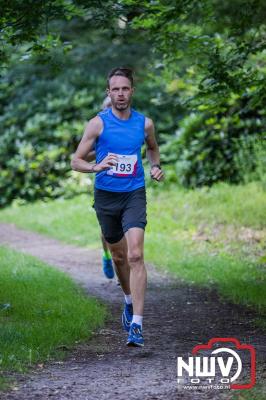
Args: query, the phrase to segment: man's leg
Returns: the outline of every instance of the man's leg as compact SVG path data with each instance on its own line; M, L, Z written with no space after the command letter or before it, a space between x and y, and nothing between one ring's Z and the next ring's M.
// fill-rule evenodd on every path
M102 233L101 234L101 238L103 249L105 252L109 252L109 249L106 241Z
M134 346L141 347L144 345L144 341L142 333L142 325L144 305L144 300L147 283L147 274L144 262L143 252L144 236L144 230L141 228L134 227L136 228L131 228L125 233L128 247L128 260L130 267L130 286L133 303L133 314L128 336L127 343L128 346Z
M127 242L124 236L120 241L113 244L109 243L108 242L108 246L111 252L113 261L115 266L116 273L118 277L122 289L125 295L130 295L130 270L127 258Z
M114 276L114 271L113 266L112 257L110 252L106 241L102 233L101 234L101 239L103 248L102 265L104 275L109 279L112 279Z
M144 256L143 252L144 242L144 229L135 227L137 228L130 228L125 234L127 243L128 251L128 261L130 268L130 287L133 303L134 315L143 316L144 306L144 300L147 283L147 274L146 269L144 263Z

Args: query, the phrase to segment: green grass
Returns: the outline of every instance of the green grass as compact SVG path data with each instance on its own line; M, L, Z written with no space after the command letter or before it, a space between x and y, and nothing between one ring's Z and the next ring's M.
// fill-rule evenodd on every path
M105 308L94 299L88 298L82 290L65 274L41 262L35 258L18 253L4 247L0 247L0 257L1 261L0 276L1 285L0 296L0 370L2 374L6 371L25 371L30 365L48 360L52 358L63 358L62 348L70 346L76 342L90 337L93 330L103 324L106 313ZM1 377L0 386L3 390L7 381Z
M99 229L92 204L92 197L85 195L71 199L58 199L46 202L39 201L35 203L31 203L21 206L16 205L5 209L0 212L0 221L14 223L19 227L29 230L35 231L63 241L67 243L84 246L88 244L92 247L97 248L99 241Z
M167 192L151 191L148 198L149 204L149 223L147 228L145 254L147 259L161 267L165 267L175 275L184 280L203 286L214 285L223 296L236 303L255 306L261 313L266 307L265 245L266 233L265 227L266 203L266 194L258 184L252 183L244 186L232 186L225 184L220 184L208 189L204 188L196 190L172 189Z
M215 254L198 251L187 243L180 241L168 239L159 234L155 235L147 234L148 243L146 249L146 258L159 266L163 265L172 273L185 281L190 282L205 287L215 286L222 295L228 299L237 303L256 306L260 312L266 307L266 284L264 271L258 268L256 264L230 255L225 253Z
M159 185L154 189L148 188L148 224L146 234L145 254L146 260L154 263L162 268L166 268L179 278L203 286L215 286L222 295L235 302L255 306L261 311L266 306L265 255L266 193L258 183L251 183L246 185L235 186L226 184L218 184L210 188L203 188L195 190L187 190L177 187L166 188ZM91 201L84 195L71 200L58 200L45 203L40 202L18 207L10 207L0 212L0 221L13 222L26 229L37 231L70 243L94 247L100 246L99 237L99 230L94 211L90 206Z
M235 224L241 226L253 227L258 229L265 228L266 224L265 218L266 212L266 193L258 183L254 182L246 185L230 185L223 183L217 184L210 188L205 187L194 190L187 190L177 187L173 187L168 190L161 191L157 189L149 192L149 198L151 209L151 217L159 212L164 221L163 227L169 232L176 228L185 230L189 227L196 228L199 223L218 224Z
M0 375L0 391L2 390L6 390L10 387L11 379L7 377L4 377Z
M230 395L229 399L232 400L265 400L266 394L266 390L265 383L257 383L256 384L252 389L244 390L233 390Z

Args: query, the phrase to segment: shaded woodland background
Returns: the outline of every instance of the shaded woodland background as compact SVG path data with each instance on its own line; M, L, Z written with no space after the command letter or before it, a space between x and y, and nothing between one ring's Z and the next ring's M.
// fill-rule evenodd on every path
M167 172L165 186L172 185L189 187L210 186L219 180L236 184L257 180L266 188L265 143L266 95L266 3L262 0L226 0L222 2L216 0L134 1L130 0L110 1L22 1L16 0L11 2L1 1L0 34L1 44L0 113L0 206L6 206L16 199L20 202L63 196L69 197L88 188L83 176L70 170L70 158L81 137L86 121L97 113L105 96L106 74L114 66L130 66L135 70L136 88L133 107L154 119L164 167Z

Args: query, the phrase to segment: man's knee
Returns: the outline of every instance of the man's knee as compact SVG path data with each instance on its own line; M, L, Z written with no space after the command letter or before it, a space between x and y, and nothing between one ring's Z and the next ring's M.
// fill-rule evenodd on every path
M135 266L133 265L143 264L143 253L139 250L135 250L128 253L128 261L130 265Z
M119 251L115 250L117 251L111 251L112 255L113 263L114 261L115 265L119 267L120 266L124 264L125 262L126 255L123 251Z

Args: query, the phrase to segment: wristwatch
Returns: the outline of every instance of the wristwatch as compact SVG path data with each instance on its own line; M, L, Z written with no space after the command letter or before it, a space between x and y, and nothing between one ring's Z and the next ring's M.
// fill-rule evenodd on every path
M155 167L156 167L161 170L161 168L160 164L153 164L151 167L151 169Z

